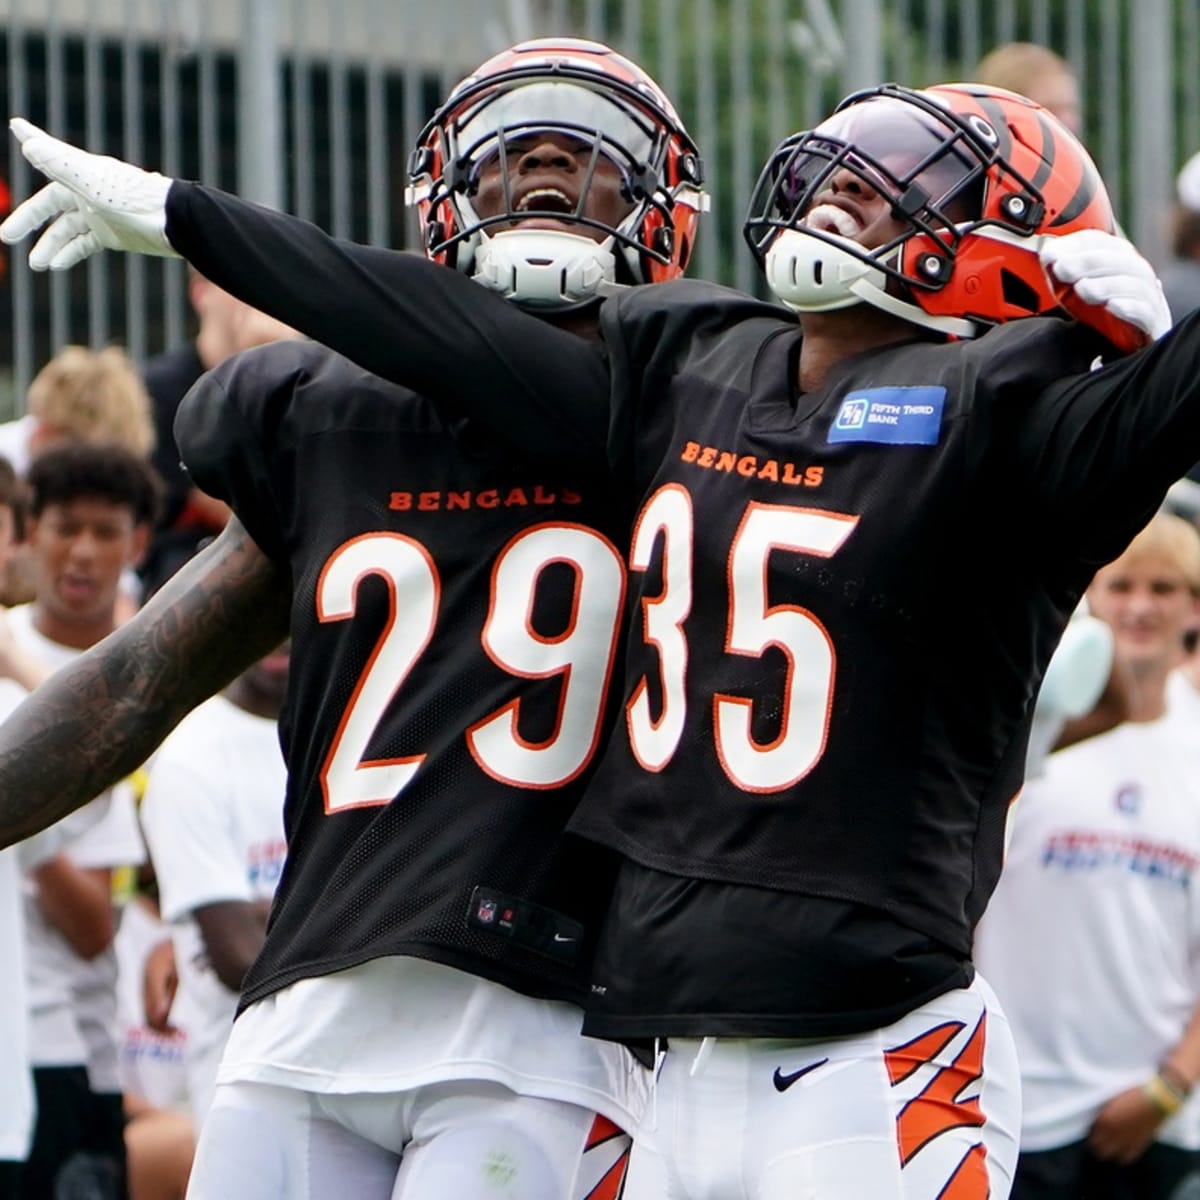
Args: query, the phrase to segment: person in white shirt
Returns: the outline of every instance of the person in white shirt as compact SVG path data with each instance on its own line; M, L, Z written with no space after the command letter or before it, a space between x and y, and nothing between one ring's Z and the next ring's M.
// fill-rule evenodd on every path
M163 743L155 757L141 809L142 826L158 881L161 916L171 925L179 982L171 1020L187 1031L185 1058L188 1098L197 1128L207 1111L216 1082L218 1064L234 1018L242 979L262 945L270 905L286 854L282 809L287 779L277 724L286 686L288 658L284 648L244 672L225 691L192 711Z
M1160 513L1117 560L1099 571L1087 593L1091 612L1109 624L1128 686L1129 719L1114 729L1049 757L1043 776L1027 785L1017 813L1004 873L978 933L975 956L1008 1013L1017 1045L1024 1103L1021 1153L1012 1195L1015 1200L1046 1200L1084 1195L1102 1200L1167 1200L1188 1180L1200 1187L1200 1094L1191 1095L1200 1067L1200 728L1169 707L1168 683L1183 658L1184 639L1200 616L1200 533L1179 517Z
M103 1195L123 1195L125 1170L122 1101L119 1082L114 938L117 916L112 900L111 870L140 862L144 856L130 788L121 784L87 806L94 820L84 832L70 837L60 851L26 873L24 914L31 1048L37 1104L34 1138L24 1172L24 1195L39 1200L85 1179ZM29 471L30 513L28 537L36 589L34 602L9 610L12 637L31 655L52 670L71 661L115 629L120 577L143 550L156 505L157 484L148 466L131 452L114 446L71 444L42 453Z
M0 989L0 1028L5 1032L0 1041L0 1200L17 1200L21 1195L21 1174L33 1131L34 1105L28 1041L23 918L21 904L21 872L56 852L52 830L67 825L63 822L21 844L0 851L0 958L8 967L7 985ZM5 622L0 617L0 717L5 717L25 698L27 688L39 682L43 671L29 662L16 645ZM20 501L16 473L8 461L0 457L0 574L17 544Z

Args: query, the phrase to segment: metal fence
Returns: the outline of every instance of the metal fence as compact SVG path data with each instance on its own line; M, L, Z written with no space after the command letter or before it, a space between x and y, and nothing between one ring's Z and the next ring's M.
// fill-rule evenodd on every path
M24 115L73 141L178 175L201 179L298 213L345 237L397 247L415 246L415 224L403 205L404 166L417 129L452 83L486 56L521 38L547 34L583 35L611 43L648 67L672 97L704 153L715 204L698 243L693 273L748 289L758 287L755 269L740 240L742 208L760 163L786 132L815 123L845 91L889 79L916 85L969 76L980 55L1001 42L1024 39L1048 45L1070 61L1083 87L1087 140L1109 184L1124 226L1154 260L1163 260L1174 170L1200 143L1200 0L665 0L173 0L0 0L0 89L11 113ZM188 336L183 265L106 254L63 276L33 276L20 253L9 252L0 299L0 410L20 410L26 385L39 366L63 344L122 342L138 360ZM38 183L11 144L6 179L15 198L24 197Z

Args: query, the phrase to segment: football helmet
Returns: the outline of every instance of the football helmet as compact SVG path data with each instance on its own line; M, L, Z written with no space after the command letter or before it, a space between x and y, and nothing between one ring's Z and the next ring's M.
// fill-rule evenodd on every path
M693 248L697 215L707 207L701 158L667 97L641 68L602 44L570 38L547 38L525 42L490 59L455 88L423 131L411 159L408 200L417 207L426 255L472 275L476 280L528 307L563 308L591 301L603 281L631 283L656 282L682 275ZM572 150L584 173L577 200L548 187L514 198L521 148L548 134ZM589 212L589 192L601 157L618 167L627 214L610 223ZM475 207L483 172L499 168L502 210L482 216ZM540 228L521 228L536 216Z
M817 128L788 137L776 150L757 181L744 233L776 296L798 311L821 311L865 302L947 335L970 338L994 324L1025 316L1061 312L1066 299L1071 312L1124 350L1145 344L1146 335L1101 307L1077 303L1048 274L1038 256L1044 240L1088 228L1114 233L1116 225L1106 189L1092 160L1077 139L1047 110L1022 96L980 84L942 84L918 91L890 84L854 93ZM872 191L887 198L904 230L883 245L867 250L851 236L807 227L804 220L841 170L849 170Z

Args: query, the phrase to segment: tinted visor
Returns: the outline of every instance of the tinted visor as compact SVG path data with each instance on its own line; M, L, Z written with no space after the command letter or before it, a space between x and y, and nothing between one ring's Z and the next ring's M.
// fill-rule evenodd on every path
M649 118L642 119L632 107L622 105L605 94L571 82L553 81L532 83L488 95L457 124L458 152L475 166L498 153L501 136L511 150L524 148L537 133L553 132L566 135L589 147L596 145L626 171L637 164L650 162L655 152L655 127Z
M943 121L919 107L896 98L884 96L866 100L835 113L810 132L795 139L775 163L775 208L785 220L804 213L837 170L847 167L907 215L921 209L942 209L957 197L976 194L985 165L950 117ZM981 215L977 211L954 215L960 220Z

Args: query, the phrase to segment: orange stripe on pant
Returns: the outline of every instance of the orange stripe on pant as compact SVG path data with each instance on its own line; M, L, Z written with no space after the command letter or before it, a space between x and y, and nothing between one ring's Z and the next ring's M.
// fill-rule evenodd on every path
M966 1044L950 1064L937 1070L921 1092L907 1103L897 1117L897 1136L902 1167L907 1165L922 1148L935 1138L951 1129L984 1126L985 1120L978 1097L965 1101L958 1099L968 1087L982 1076L987 1017L983 1014ZM948 1022L932 1029L909 1042L885 1053L885 1062L893 1087L907 1079L923 1066L932 1065L937 1056L965 1026L959 1022ZM989 1193L986 1153L983 1144L976 1144L965 1155L939 1195L939 1200L983 1200Z

